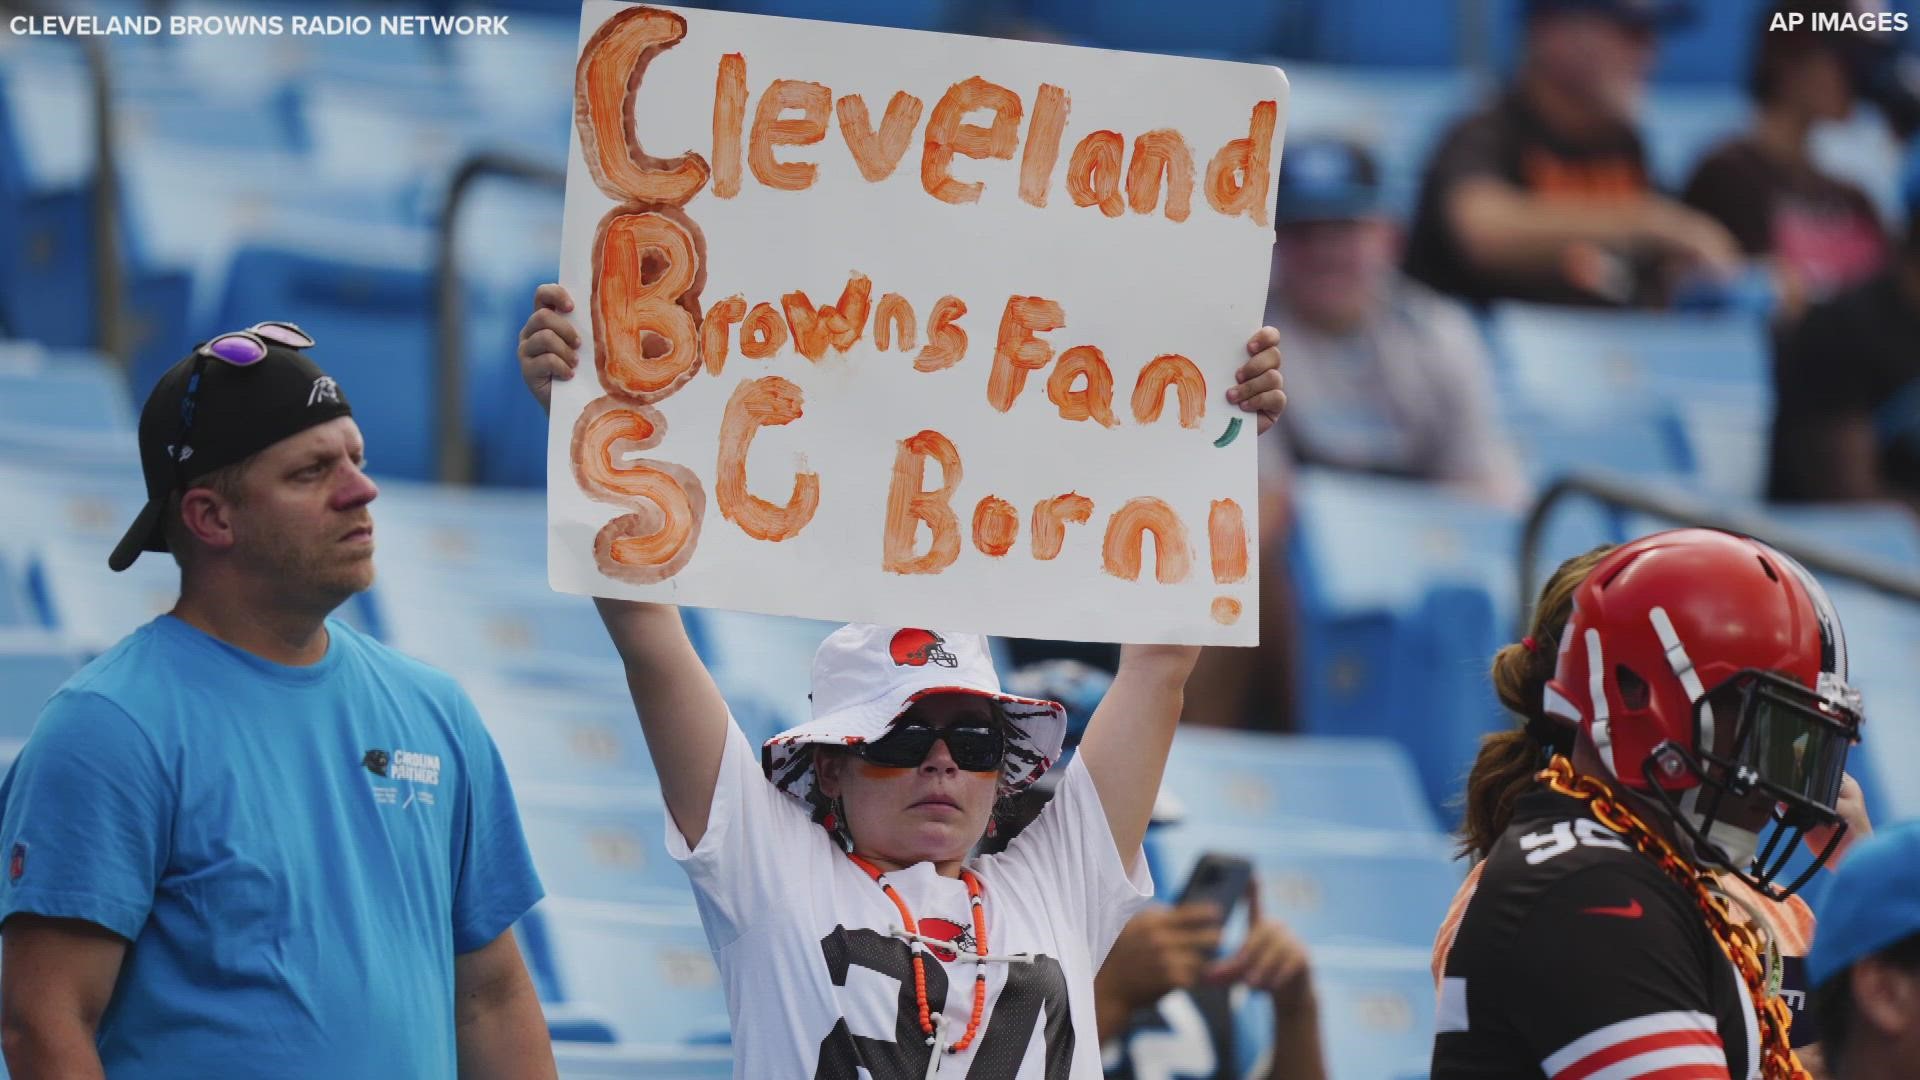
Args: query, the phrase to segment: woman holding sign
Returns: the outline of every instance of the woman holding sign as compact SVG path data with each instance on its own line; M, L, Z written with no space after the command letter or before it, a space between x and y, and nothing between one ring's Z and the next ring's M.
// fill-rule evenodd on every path
M729 993L736 1076L901 1079L932 1076L1096 1078L1101 1075L1092 978L1117 933L1152 891L1140 849L1197 648L1131 645L1048 809L1000 855L971 857L1003 800L1026 788L1059 757L1067 720L1061 705L1005 694L980 636L850 624L831 634L816 653L812 674L812 721L774 737L756 753L739 729L671 605L595 600L620 656L672 821L666 844L692 880L705 929ZM520 339L522 376L545 408L553 380L573 376L579 339L564 289L542 285ZM1261 329L1228 397L1268 429L1286 404L1275 330Z

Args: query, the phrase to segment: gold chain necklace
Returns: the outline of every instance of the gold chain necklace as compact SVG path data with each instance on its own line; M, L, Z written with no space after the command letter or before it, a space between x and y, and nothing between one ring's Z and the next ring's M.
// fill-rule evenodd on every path
M1608 786L1596 778L1576 773L1567 757L1557 754L1537 778L1558 794L1588 801L1594 818L1630 841L1639 853L1652 859L1658 867L1692 896L1709 929L1742 978L1754 1006L1762 1043L1762 1075L1768 1080L1812 1080L1793 1051L1787 1034L1792 1015L1786 1003L1768 992L1769 979L1757 934L1751 927L1733 921L1725 900L1710 887L1711 875L1686 862L1628 806L1615 799Z

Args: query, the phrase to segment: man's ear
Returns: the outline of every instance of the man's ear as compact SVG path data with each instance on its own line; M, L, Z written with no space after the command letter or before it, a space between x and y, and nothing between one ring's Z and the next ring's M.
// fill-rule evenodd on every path
M182 496L180 512L185 530L201 544L219 550L231 548L235 541L231 510L232 504L210 488L200 487L191 489Z
M816 747L811 752L813 756L813 765L816 777L816 786L822 795L830 799L839 797L842 793L841 780L846 761L846 756L830 748Z

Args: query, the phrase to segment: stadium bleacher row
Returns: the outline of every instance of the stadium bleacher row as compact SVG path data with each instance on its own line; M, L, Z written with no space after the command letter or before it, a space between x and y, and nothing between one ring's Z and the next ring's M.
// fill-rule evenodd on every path
M194 340L266 317L292 317L316 336L326 365L354 395L379 480L380 583L341 617L460 676L508 761L549 898L519 928L568 1077L729 1076L723 995L683 877L664 852L664 812L616 660L590 605L545 586L544 422L521 389L512 344L533 284L554 277L559 192L506 179L480 182L457 220L466 399L456 404L473 443L478 489L435 484L435 239L453 169L480 150L563 166L577 5L524 2L507 38L356 42L110 41L130 357L125 370L97 354L92 203L91 90L71 42L0 42L0 370L0 758L12 759L46 696L87 659L173 601L172 565L151 557L114 576L104 556L143 499L132 434L134 411L158 374ZM1258 865L1266 907L1312 946L1332 1076L1365 1080L1424 1076L1431 1040L1430 938L1462 874L1443 832L1479 736L1505 723L1485 681L1486 658L1510 636L1524 601L1514 586L1521 517L1411 482L1310 471L1298 480L1291 554L1303 648L1298 737L1188 729L1179 735L1165 785L1184 813L1153 836L1156 875L1171 892L1203 851L1240 851ZM1507 305L1484 320L1507 422L1534 482L1596 466L1721 506L1756 511L1772 404L1765 328L1748 315L1599 315ZM978 7L1081 43L1231 56L1285 52L1294 95L1292 131L1345 130L1377 141L1394 204L1409 206L1420 163L1443 123L1489 84L1455 65L1475 52L1492 65L1511 50L1514 0L1483 3L1479 32L1449 4L1227 0L1198 4L999 0ZM1920 815L1920 733L1901 726L1920 703L1920 612L1834 582L1873 724L1855 763L1876 820ZM761 738L804 716L807 666L824 624L690 609L689 631L750 737ZM1747 23L1720 22L1729 4L1668 48L1649 121L1655 165L1669 183L1747 112L1737 82ZM1920 533L1904 510L1810 507L1766 512L1784 531L1920 571ZM932 28L974 28L979 11L941 0L752 0L734 9ZM1547 523L1548 561L1657 527L1641 516L1575 503ZM1833 136L1848 171L1891 206L1891 180L1868 119ZM1267 1019L1251 1008L1244 1038L1257 1042Z

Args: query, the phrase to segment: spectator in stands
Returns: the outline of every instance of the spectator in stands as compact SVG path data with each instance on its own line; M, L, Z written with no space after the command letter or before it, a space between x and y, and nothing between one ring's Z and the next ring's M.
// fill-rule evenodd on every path
M1488 855L1513 820L1516 802L1534 790L1538 775L1555 754L1572 755L1577 729L1545 711L1545 690L1556 669L1558 651L1576 592L1591 570L1615 549L1604 545L1565 561L1545 583L1534 608L1528 636L1501 649L1492 660L1491 679L1499 701L1523 725L1485 736L1467 782L1459 853L1474 860L1439 929L1434 944L1432 975L1438 989L1456 929L1477 887ZM1754 911L1766 918L1766 930L1784 958L1781 996L1792 1004L1796 1022L1790 1032L1796 1051L1811 1068L1819 1060L1818 1025L1802 1021L1808 985L1802 964L1814 937L1815 915L1799 895L1773 902L1736 875L1721 873L1717 880L1727 894L1742 897L1729 911L1736 920L1745 922ZM1872 834L1860 786L1849 776L1844 778L1838 808L1847 828L1828 866L1836 865L1849 846ZM1830 829L1813 832L1809 848L1820 848L1833 836Z
M1121 931L1095 977L1093 996L1108 1080L1143 1080L1147 1074L1174 1080L1234 1080L1251 1075L1254 1053L1266 1058L1265 1080L1324 1080L1325 1070L1308 951L1282 923L1259 917L1256 890L1248 890L1251 913L1245 938L1230 958L1219 958L1224 914L1210 904L1153 905L1138 912ZM1054 659L1022 667L1008 678L1008 688L1026 697L1059 701L1067 708L1068 724L1065 746L1072 752L1112 679L1107 673L1075 660ZM1274 1019L1270 1044L1256 1049L1237 1026L1233 999L1236 986L1267 994ZM1057 785L1051 772L1029 788L1014 817L981 846L984 851L1000 851L1036 814ZM1156 860L1157 834L1180 816L1165 791L1156 802L1144 846L1150 860ZM1143 1068L1135 1068L1135 1040L1142 1044Z
M1892 1080L1913 1075L1920 1056L1920 822L1906 822L1857 847L1826 897L1822 928L1808 965L1814 986L1813 1009L1823 1033L1830 1073L1837 1080Z
M1908 224L1903 248L1885 272L1813 309L1781 344L1775 364L1776 408L1772 437L1769 496L1779 500L1901 500L1920 512L1920 159L1917 155L1907 185Z
M510 927L542 896L501 761L470 701L453 681L327 616L373 581L372 483L344 391L303 352L314 342L290 323L266 323L204 343L164 374L142 409L138 439L149 500L108 561L122 571L144 551L169 551L180 567L180 600L74 676L48 703L0 791L4 963L0 963L0 1029L11 1074L22 1077L247 1075L334 1080L341 1077L554 1077L547 1027Z
M1053 799L1002 855L972 856L1002 806L1058 760L1067 722L1059 704L1003 694L983 638L850 624L827 636L813 662L810 722L773 737L755 754L671 606L599 599L599 611L626 665L633 700L673 823L667 848L687 871L731 1002L736 1076L913 1076L966 1072L1092 1076L1100 1070L1093 975L1118 932L1152 890L1140 849L1197 648L1127 645L1119 669ZM521 370L536 399L548 406L552 381L573 376L579 340L565 289L542 285L521 335ZM1251 341L1232 399L1268 429L1285 403L1274 330L1264 327Z
M1499 423L1489 357L1470 315L1462 306L1405 277L1396 269L1397 230L1385 213L1377 165L1369 150L1344 138L1309 136L1289 141L1279 179L1272 285L1267 317L1288 343L1291 384L1301 401L1262 442L1262 506L1261 643L1258 648L1205 650L1190 688L1183 723L1285 730L1291 728L1295 662L1294 608L1284 544L1292 462L1432 480L1500 505L1518 505L1528 490L1515 453Z
M1139 1080L1149 1075L1179 1080L1210 1080L1248 1075L1253 1062L1238 1059L1239 1039L1232 1022L1231 989L1239 986L1268 996L1273 1018L1272 1042L1262 1051L1268 1067L1258 1074L1266 1080L1324 1080L1326 1073L1308 951L1284 924L1260 917L1256 902L1244 941L1231 957L1219 958L1221 913L1210 904L1190 903L1177 906L1154 905L1141 910L1120 933L1095 980L1095 995L1100 1035L1111 1080ZM1195 997L1210 988L1228 1022L1196 1031L1191 1019L1205 1016ZM1151 1044L1156 1070L1144 1069L1136 1059L1136 1045ZM1169 998L1185 998L1184 1007L1176 1006ZM1237 1070L1228 1072L1226 1062L1235 1062Z
M1846 51L1855 31L1814 30L1812 14L1850 11L1847 0L1787 0L1762 12L1748 88L1758 110L1751 130L1720 145L1699 164L1685 188L1685 201L1725 225L1748 258L1772 261L1781 323L1795 321L1807 305L1872 275L1885 261L1885 237L1871 198L1858 186L1823 171L1811 156L1810 136L1817 123L1844 121L1852 112L1854 98ZM1802 16L1797 28L1772 30L1774 18L1783 12Z
M1426 167L1406 258L1408 273L1436 289L1479 303L1505 298L1561 303L1617 305L1662 303L1679 274L1727 274L1738 266L1738 246L1720 223L1655 191L1634 119L1654 55L1656 32L1684 13L1668 0L1527 0L1525 52L1515 82L1490 105L1450 129Z
M1359 144L1333 137L1290 140L1278 182L1277 225L1269 319L1288 341L1290 382L1303 405L1291 410L1265 443L1278 455L1304 463L1438 481L1499 504L1515 504L1525 496L1526 482L1498 420L1490 360L1469 311L1396 271L1396 228L1384 213L1375 158Z

